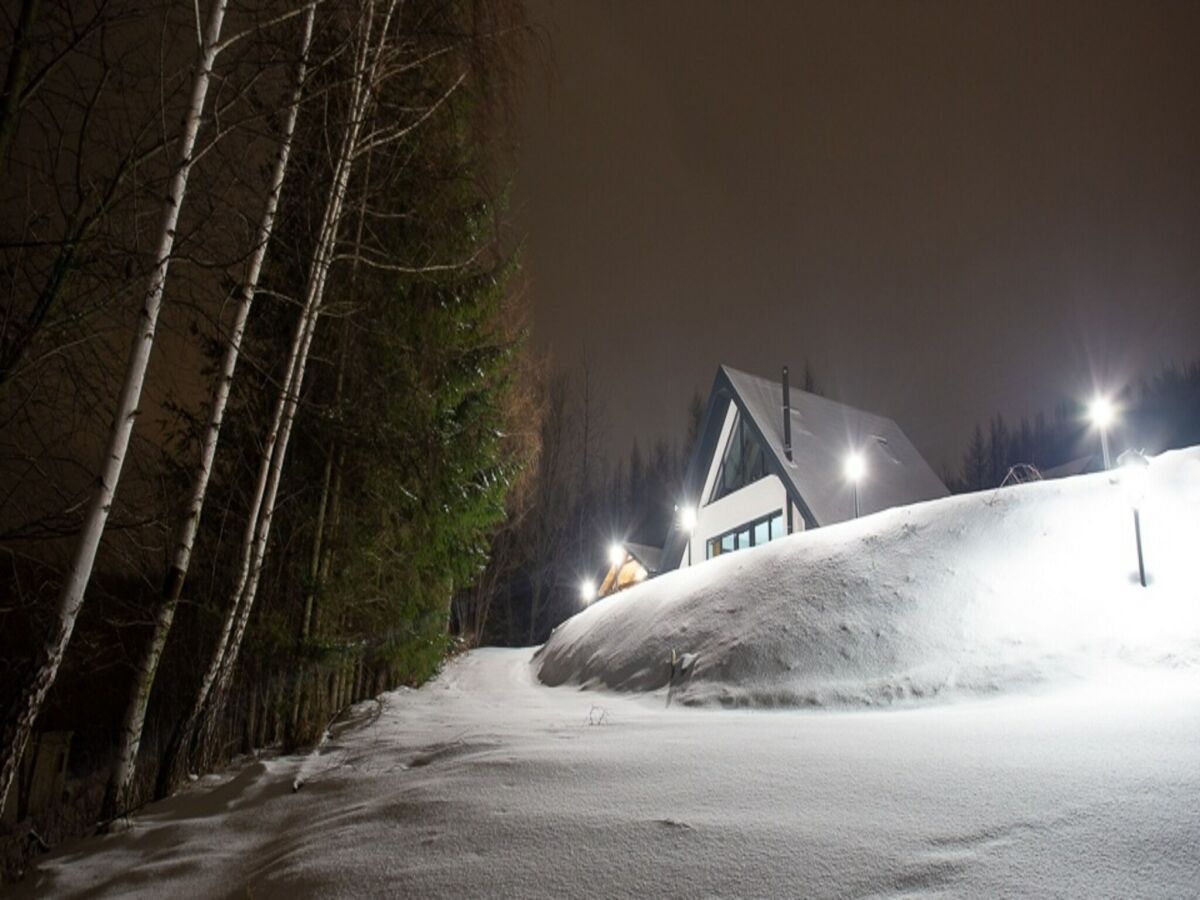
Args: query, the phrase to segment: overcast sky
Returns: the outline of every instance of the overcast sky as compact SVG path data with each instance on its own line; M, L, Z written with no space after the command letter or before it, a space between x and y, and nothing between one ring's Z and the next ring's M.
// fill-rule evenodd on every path
M553 70L535 66L522 110L519 198L533 292L536 341L562 364L586 351L607 398L615 447L681 433L691 391L707 392L719 362L774 377L785 362L798 370L807 357L830 395L897 420L935 467L957 461L974 422L997 411L1014 418L1091 389L1093 380L1115 385L1165 361L1200 358L1200 2L841 2L534 0L533 12L553 56Z

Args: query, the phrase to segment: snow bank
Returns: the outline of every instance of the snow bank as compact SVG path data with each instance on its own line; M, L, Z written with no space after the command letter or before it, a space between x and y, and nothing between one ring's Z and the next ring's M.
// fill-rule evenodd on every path
M595 604L558 627L533 661L542 682L632 691L669 690L681 702L755 706L874 705L960 693L990 693L1057 680L1088 677L1115 663L1137 667L1200 667L1200 447L1157 456L1149 467L1141 516L1149 587L1138 584L1132 508L1127 486L1103 473L932 501L801 534L669 574Z

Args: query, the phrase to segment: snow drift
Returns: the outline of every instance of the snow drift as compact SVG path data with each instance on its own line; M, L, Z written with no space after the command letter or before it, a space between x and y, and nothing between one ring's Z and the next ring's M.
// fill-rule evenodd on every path
M1085 678L1118 667L1200 667L1200 447L1159 455L1145 472L1145 494L1140 506L1149 587L1138 584L1131 495L1119 475L1097 474L936 500L797 535L660 577L594 605L559 626L533 661L546 685L574 684L632 691L668 689L679 702L766 706L885 704L961 692L989 693L1056 680Z

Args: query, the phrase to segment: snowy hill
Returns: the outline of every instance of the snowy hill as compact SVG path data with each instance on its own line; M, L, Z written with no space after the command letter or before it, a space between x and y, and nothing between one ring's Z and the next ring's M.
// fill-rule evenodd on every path
M798 535L658 578L593 605L559 627L535 659L541 681L637 691L661 689L672 679L671 654L685 661L675 669L673 697L684 702L766 706L879 704L965 693L990 693L1062 680L1090 678L1115 666L1200 666L1200 447L1155 457L1145 474L1141 516L1149 587L1138 584L1131 492L1119 475L1098 474L937 500Z

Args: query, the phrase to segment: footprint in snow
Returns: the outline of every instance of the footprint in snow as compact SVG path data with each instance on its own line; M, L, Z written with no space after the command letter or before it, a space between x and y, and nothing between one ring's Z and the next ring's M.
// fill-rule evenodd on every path
M671 818L654 819L655 823L668 828L682 830L692 830L692 826L683 821Z
M497 748L499 743L482 741L478 742L455 741L447 743L433 744L420 751L401 765L401 769L411 769L422 768L438 762L462 758L488 752Z

